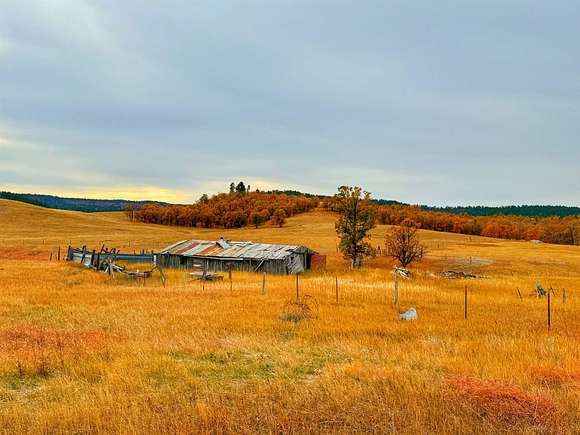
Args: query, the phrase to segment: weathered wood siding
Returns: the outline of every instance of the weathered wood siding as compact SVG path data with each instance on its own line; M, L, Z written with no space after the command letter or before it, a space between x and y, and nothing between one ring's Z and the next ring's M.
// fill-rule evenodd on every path
M235 271L254 272L264 272L272 274L283 275L299 273L303 272L308 269L308 254L299 254L297 253L284 259L266 259L262 260L254 259L237 259L197 257L192 257L169 254L156 254L156 264L163 268L190 269L203 269L214 272L225 272L229 270Z

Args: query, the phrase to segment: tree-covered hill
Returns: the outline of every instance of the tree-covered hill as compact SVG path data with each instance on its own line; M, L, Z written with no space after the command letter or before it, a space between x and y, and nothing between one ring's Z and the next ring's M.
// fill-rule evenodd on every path
M552 205L513 205L509 206L492 207L484 206L467 206L445 207L437 207L421 206L422 209L430 211L438 211L456 214L467 214L473 216L500 216L498 215L511 216L544 217L558 216L561 217L576 216L580 215L580 207L575 207Z
M32 194L24 193L16 193L0 191L0 199L5 199L23 202L43 207L57 209L88 212L123 211L130 205L137 209L142 208L145 204L169 205L158 201L140 201L118 200L89 199L83 198L67 198L50 195Z

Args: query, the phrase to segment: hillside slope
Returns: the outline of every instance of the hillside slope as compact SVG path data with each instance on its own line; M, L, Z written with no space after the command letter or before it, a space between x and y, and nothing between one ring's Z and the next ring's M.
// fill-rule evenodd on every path
M576 292L580 288L579 247L535 244L423 231L419 234L429 250L426 260L414 267L415 278L399 280L399 303L393 304L392 262L383 256L368 262L362 271L347 271L336 249L335 215L318 211L291 218L286 227L231 230L202 230L130 223L121 213L88 214L48 210L7 201L0 202L0 433L189 433L196 431L207 433L372 433L376 432L415 433L471 433L580 433L580 398L576 382L580 377L580 301ZM232 279L205 283L192 279L187 271L165 269L164 283L157 272L147 282L118 274L97 273L75 264L48 260L48 250L58 244L106 244L128 250L153 247L189 237L214 238L219 237L305 244L329 256L329 273L312 272L299 277L299 294L314 312L313 318L294 321L287 313L296 297L295 278L233 272ZM537 298L533 291L538 281L552 289L552 329L546 329L547 298ZM472 271L484 278L470 280L445 279L432 272L450 269ZM379 246L390 227L380 225L372 233L372 243ZM402 322L398 313L416 307L418 320ZM468 289L469 317L464 319L464 293Z
M258 228L226 229L221 228L207 229L175 227L131 222L120 212L86 214L79 212L52 210L12 201L0 200L0 258L18 255L44 258L59 246L64 249L69 244L97 249L103 244L129 252L145 249L157 249L180 240L193 238L206 239L216 239L222 237L233 240L248 240L267 243L303 244L327 256L329 270L344 269L346 265L337 249L338 242L334 229L335 214L319 210L290 218L283 228L268 226ZM428 250L427 258L417 267L432 270L456 269L490 273L503 273L506 269L519 271L526 274L568 272L580 263L580 247L527 243L421 230L420 235ZM384 245L385 236L390 230L390 226L380 225L371 232L372 244L378 247ZM383 256L366 262L369 267L389 268L393 261Z

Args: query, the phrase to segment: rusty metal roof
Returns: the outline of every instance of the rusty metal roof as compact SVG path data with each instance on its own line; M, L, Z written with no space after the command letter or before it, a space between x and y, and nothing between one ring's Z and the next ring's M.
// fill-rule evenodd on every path
M165 254L180 255L190 257L212 257L228 259L256 259L263 260L267 259L278 260L282 260L295 253L312 253L315 252L303 246L297 245L266 244L262 243L255 243L248 241L226 241L222 239L217 241L199 240L186 240L175 243L159 251L158 254Z

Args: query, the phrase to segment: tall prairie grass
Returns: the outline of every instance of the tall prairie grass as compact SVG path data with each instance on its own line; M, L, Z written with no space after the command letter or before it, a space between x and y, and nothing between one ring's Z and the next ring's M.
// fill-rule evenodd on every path
M580 257L579 248L521 243L426 232L420 234L431 249L427 258L415 268L415 278L399 281L399 306L394 306L390 259L372 259L362 271L346 271L336 249L331 216L318 212L289 219L287 227L235 230L189 230L128 223L115 214L88 215L41 210L4 201L0 203L0 252L0 404L0 433L71 433L305 433L580 433L580 389L576 381L580 364ZM155 276L144 283L119 276L114 278L63 262L48 262L50 249L71 239L92 245L107 239L111 245L154 247L189 237L219 237L303 243L329 255L329 271L306 274L300 278L300 296L310 295L318 305L317 317L292 322L279 318L285 304L297 298L294 277L268 276L264 295L261 274L234 273L233 282L199 283L183 271L167 271L167 287ZM537 281L554 290L551 332L546 329L546 301L532 295ZM451 268L471 271L483 277L476 280L448 280L435 276L436 272ZM418 309L418 321L399 321L399 313L411 307ZM463 319L464 286L468 286L469 318ZM378 227L372 241L378 245L389 227ZM336 277L339 284L339 299L336 303ZM567 302L563 303L562 288L567 290Z

